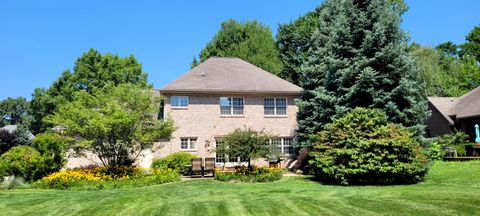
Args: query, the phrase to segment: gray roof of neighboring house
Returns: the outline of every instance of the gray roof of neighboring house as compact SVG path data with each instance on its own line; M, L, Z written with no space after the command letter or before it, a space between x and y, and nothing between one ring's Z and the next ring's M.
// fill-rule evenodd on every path
M278 77L271 73L238 58L224 57L212 57L205 61L159 90L164 93L173 92L204 93L227 92L236 93L272 93L295 94L300 94L302 88Z
M428 97L428 99L433 106L442 113L447 120L452 124L454 123L451 117L455 117L456 119L460 119L472 117L480 116L480 87L477 88L462 96L457 98L453 97Z
M5 126L1 128L0 128L1 130L5 130L9 132L9 133L13 133L17 128L19 126L15 125L7 125ZM28 136L30 140L34 139L35 137L32 133L28 131Z

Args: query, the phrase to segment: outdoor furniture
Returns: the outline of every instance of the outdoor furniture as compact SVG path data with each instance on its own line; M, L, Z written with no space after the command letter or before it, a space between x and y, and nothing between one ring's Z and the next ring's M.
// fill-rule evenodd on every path
M190 173L191 176L195 174L201 174L199 175L203 176L202 163L202 158L194 158L193 157L192 162Z
M205 173L210 173L211 171L213 178L215 175L215 158L213 157L209 157L211 158L205 158L204 173L205 176Z
M458 157L456 149L452 147L447 147L446 149L446 153L445 157L456 158Z

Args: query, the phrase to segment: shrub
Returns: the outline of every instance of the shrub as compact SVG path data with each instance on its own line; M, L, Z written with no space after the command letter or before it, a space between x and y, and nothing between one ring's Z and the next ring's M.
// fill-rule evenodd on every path
M233 181L244 182L271 182L276 181L281 179L283 175L283 170L280 168L275 166L267 167L260 167L252 166L250 168L243 166L239 166L241 167L236 167L234 172L227 172L217 171L215 177L216 180L229 182Z
M27 181L35 180L41 178L42 174L42 164L43 162L40 153L31 147L25 146L16 146L11 149L0 157L0 158L5 174L24 178Z
M469 136L466 134L462 132L455 132L455 133L443 135L437 139L438 144L440 145L443 150L448 147L452 147L456 149L458 155L466 155L466 146L472 145L469 141ZM445 154L445 152L442 153Z
M55 133L44 133L36 136L32 143L32 147L33 147L42 155L43 161L43 172L45 176L51 173L59 170L65 165L66 161L65 156L67 143L71 141L71 140L60 135Z
M393 184L414 183L422 180L428 170L428 161L425 155L422 154L422 150L417 140L413 138L413 133L406 129L391 123L387 123L387 116L380 110L360 108L356 108L340 118L334 118L332 123L328 124L323 131L312 138L315 142L314 149L311 154L313 158L310 162L312 163L315 176L321 180L333 183L339 183L344 185L355 184Z
M53 173L34 183L33 187L39 188L62 189L70 189L93 190L118 188L135 187L166 183L180 180L180 175L175 171L171 169L160 170L158 169L143 169L131 167L111 167L109 168L93 168L71 169Z
M152 168L161 169L172 169L177 171L180 173L185 173L188 171L188 167L185 166L191 164L191 160L197 156L187 152L178 152L169 155L165 157L161 158L154 159L152 163Z

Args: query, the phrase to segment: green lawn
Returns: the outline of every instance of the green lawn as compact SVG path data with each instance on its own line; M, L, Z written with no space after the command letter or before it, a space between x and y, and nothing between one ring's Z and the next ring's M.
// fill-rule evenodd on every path
M223 215L369 215L480 215L480 161L475 162L451 163L437 162L432 168L426 182L414 185L392 186L342 186L324 185L302 177L287 177L280 181L272 183L226 183L209 180L182 182L139 188L98 191L17 190L0 192L0 215Z

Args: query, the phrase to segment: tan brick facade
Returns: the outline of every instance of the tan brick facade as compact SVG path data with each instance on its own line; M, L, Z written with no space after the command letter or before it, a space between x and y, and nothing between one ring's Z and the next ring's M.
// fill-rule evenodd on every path
M214 157L215 138L223 136L238 128L248 127L257 130L264 130L280 137L295 137L295 132L297 124L296 120L297 106L295 105L294 96L246 95L208 95L192 94L188 95L182 94L174 94L178 96L189 96L189 103L188 108L172 108L170 101L171 95L165 95L165 105L164 109L165 117L173 119L177 129L170 140L158 143L154 146L154 157L162 157L175 152L183 151L180 146L180 138L197 138L197 149L189 152L204 157ZM219 98L228 96L244 98L244 115L240 116L221 116L220 111ZM282 116L265 116L263 102L265 97L278 97L287 98L287 114ZM257 160L256 163L265 164L264 160Z

